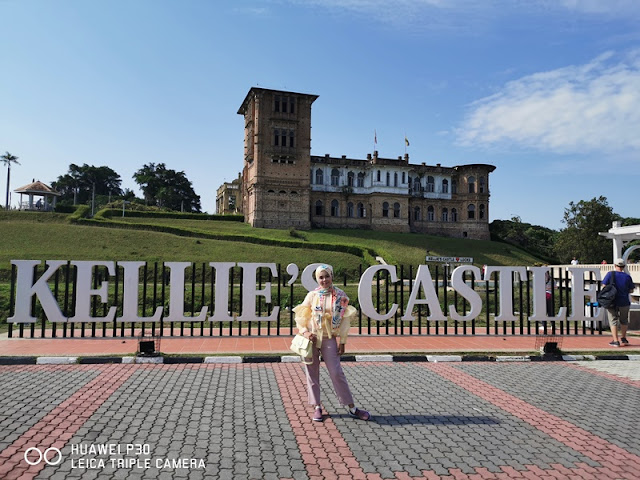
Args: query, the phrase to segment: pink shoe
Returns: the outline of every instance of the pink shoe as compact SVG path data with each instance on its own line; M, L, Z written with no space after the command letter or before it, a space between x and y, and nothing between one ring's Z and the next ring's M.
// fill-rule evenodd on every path
M349 408L349 414L353 417L362 420L366 421L370 420L371 416L369 412L365 410L363 410L356 408L354 413L353 411L353 414Z
M318 422L322 422L323 420L322 408L320 407L316 407L314 413L312 417L312 420Z

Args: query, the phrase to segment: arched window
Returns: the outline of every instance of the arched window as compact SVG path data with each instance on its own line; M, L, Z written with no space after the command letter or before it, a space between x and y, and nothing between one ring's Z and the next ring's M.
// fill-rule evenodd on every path
M468 207L467 211L468 215L468 219L475 219L475 207L473 204L469 204Z
M334 199L331 203L331 216L334 217L338 217L339 215L339 205L338 201Z
M449 183L447 179L444 179L442 182L442 193L448 193L449 191Z
M416 177L414 180L414 192L417 193L421 193L422 190L421 185L420 177Z
M448 222L448 210L447 208L443 208L442 213L442 221L444 222Z
M479 219L484 219L485 217L485 206L484 204L480 204L479 207Z
M390 186L390 172L386 172L386 186Z
M454 178L451 183L451 190L452 194L457 194L457 182Z
M359 172L357 176L357 186L360 187L364 187L364 181L365 175L363 172Z
M398 185L398 176L397 172L394 172L394 187L397 187Z
M323 177L323 173L322 169L318 168L315 173L315 184L319 185L323 185L324 183Z
M286 191L282 190L281 191L280 189L279 194L286 194Z
M324 214L323 209L323 203L321 200L317 200L315 204L315 215L317 216L321 216Z
M405 184L406 182L406 172L402 172L402 184Z
M414 209L414 220L416 221L420 221L421 219L421 211L420 207L416 206Z
M427 209L427 220L430 221L434 221L435 219L435 211L434 207L430 205Z
M380 182L381 180L381 171L379 170L377 170L377 182Z
M267 193L274 193L276 192L272 189L269 189Z
M334 186L338 186L339 184L339 170L334 168L331 172L331 185Z
M394 210L394 218L400 218L400 205L397 201L393 206Z
M366 212L363 204L362 203L358 203L357 210L357 215L359 218L363 218L366 217Z
M428 176L427 178L426 191L431 193L435 191L435 181L433 176Z
M354 204L351 202L350 201L347 205L347 217L352 218L354 217Z
M479 177L479 193L485 193L485 178L483 177Z
M384 202L382 206L382 216L384 217L388 217L389 215L389 204L388 202Z
M331 200L331 216L334 217L339 217L340 215L340 210L339 205L337 200Z
M457 209L453 208L451 210L451 222L457 222L458 220Z
M476 192L475 185L475 178L474 176L470 176L469 178L468 176L468 193L474 193Z
M355 185L355 176L354 172L350 171L349 170L347 177L347 185L350 187L354 187Z

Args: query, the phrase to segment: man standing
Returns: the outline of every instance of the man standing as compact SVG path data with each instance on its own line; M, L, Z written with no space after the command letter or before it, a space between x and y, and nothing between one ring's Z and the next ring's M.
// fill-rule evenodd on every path
M630 299L629 295L635 288L633 281L630 275L624 272L625 264L624 259L616 259L614 264L615 272L615 286L617 291L614 306L610 308L607 308L607 312L613 340L609 345L613 347L617 347L629 344L626 335L628 323L630 304ZM608 272L601 283L604 285L610 284L612 280L613 272ZM618 326L620 329L620 337L618 334Z

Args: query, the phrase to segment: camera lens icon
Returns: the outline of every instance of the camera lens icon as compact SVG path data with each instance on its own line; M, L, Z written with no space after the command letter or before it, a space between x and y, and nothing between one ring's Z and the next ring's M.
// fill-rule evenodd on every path
M54 466L59 464L62 460L62 456L61 452L58 448L52 447L46 448L43 453L38 447L30 447L25 451L24 455L24 459L28 464L33 466L40 464L43 460L47 465ZM32 452L36 452L35 453L37 460L32 460L28 457L33 457Z

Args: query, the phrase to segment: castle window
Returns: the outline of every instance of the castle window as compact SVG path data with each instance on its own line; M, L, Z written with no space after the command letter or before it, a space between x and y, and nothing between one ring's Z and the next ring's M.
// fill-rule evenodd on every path
M294 132L295 131L291 130L289 132L289 147L293 148L294 146Z
M430 221L434 221L435 219L435 211L434 207L430 205L427 209L427 220Z
M283 113L295 113L295 99L291 97L275 96L274 99L274 111L278 113L282 112Z
M339 170L337 169L332 169L331 174L331 185L334 186L338 186L339 184Z
M286 194L286 191L282 190L278 192L280 193L278 194Z
M432 176L428 176L427 178L426 191L431 193L435 191L435 184L434 177Z
M357 214L359 218L363 218L366 217L366 212L363 204L362 203L358 203L357 210Z
M480 177L479 180L479 193L485 193L485 179L484 177Z
M475 193L476 189L475 188L475 177L471 176L469 177L468 178L468 193Z
M479 207L479 219L484 219L485 217L485 206L484 204L480 204Z
M377 172L377 182L380 182L381 180L381 172L379 169Z
M414 193L421 193L421 185L420 178L418 177L416 177L414 181L414 189L413 187Z
M318 168L316 171L315 176L315 184L319 185L323 185L324 183L323 177L323 173L322 169Z
M318 216L322 216L323 214L323 204L321 200L317 200L315 204L315 215Z
M287 131L283 129L282 131L281 129L281 145L282 147L286 147L287 141Z
M357 178L357 186L360 187L364 187L364 179L365 175L363 172L359 172Z
M279 146L280 142L280 131L279 129L275 129L274 132L274 146Z
M405 184L406 183L405 178L406 180L406 172L402 172L402 184Z
M338 217L339 215L339 205L338 201L334 199L331 203L331 216L334 217Z
M468 219L475 219L475 206L472 204L470 204L467 209L468 217Z
M394 202L394 218L400 218L400 204L396 202L395 204Z
M347 217L353 218L354 216L354 204L351 202L350 201L347 205Z
M457 209L453 208L452 207L451 214L451 222L457 222L458 220Z
M390 186L390 172L386 172L386 186Z
M444 179L442 182L442 193L448 193L449 189L449 183L447 179Z
M451 184L451 190L452 194L457 194L457 181L454 179Z
M384 217L388 217L389 215L389 204L388 202L384 202L382 206L382 216Z
M354 187L354 182L355 184L354 178L355 180L355 176L354 172L350 171L347 176L347 183L349 187Z
M448 222L448 210L447 208L443 208L442 213L442 221L444 222Z
M394 173L394 186L397 187L398 185L398 174L396 173Z
M420 221L421 219L421 211L420 207L416 206L414 209L414 220L416 221Z

